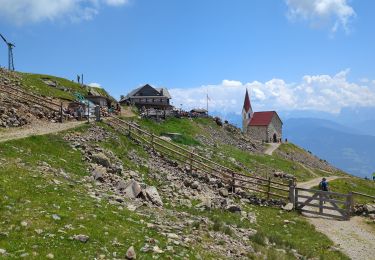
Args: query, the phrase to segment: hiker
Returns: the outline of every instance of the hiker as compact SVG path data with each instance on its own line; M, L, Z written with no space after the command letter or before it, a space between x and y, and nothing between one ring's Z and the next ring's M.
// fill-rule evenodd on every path
M322 180L319 184L319 189L323 191L329 191L328 183L326 179L327 178L322 178Z

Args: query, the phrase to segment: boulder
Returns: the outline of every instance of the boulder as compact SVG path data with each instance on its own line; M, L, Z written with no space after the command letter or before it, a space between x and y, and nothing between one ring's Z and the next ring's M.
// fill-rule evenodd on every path
M223 188L222 187L219 191L219 194L224 197L228 197L229 193L227 189Z
M89 240L89 236L81 234L77 235L74 235L73 239L79 241L83 243L85 243Z
M364 206L366 211L368 214L372 214L375 213L375 204L368 204Z
M136 253L133 246L132 246L130 247L129 247L126 253L125 258L130 260L131 259L136 259Z
M228 205L226 209L227 210L230 212L235 213L240 213L241 211L241 207L237 205L233 204L229 205Z
M106 169L103 167L97 166L97 168L96 166L92 172L92 175L94 179L95 180L100 182L104 182L104 174L106 174Z
M139 196L142 191L141 187L140 187L139 183L134 180L130 180L125 186L124 190L123 188L124 195L128 198L134 199L135 198Z
M158 206L163 206L163 203L158 192L156 188L152 186L148 186L143 192L143 193L147 200L151 201L154 204Z
M107 168L109 168L111 167L111 163L109 158L103 153L96 153L92 155L91 158L92 161Z
M207 198L203 198L201 203L197 204L195 207L199 209L201 209L208 210L212 208L212 202L211 198L205 197Z
M293 210L294 206L293 203L287 203L286 205L281 208L284 210L289 211Z
M199 183L200 182L194 181L191 185L190 187L193 189L199 189L200 186Z

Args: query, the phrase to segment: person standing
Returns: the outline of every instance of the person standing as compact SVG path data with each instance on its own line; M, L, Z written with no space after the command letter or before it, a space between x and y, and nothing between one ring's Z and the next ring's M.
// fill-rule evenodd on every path
M322 178L322 180L319 184L319 189L323 191L329 191L328 182L326 178Z

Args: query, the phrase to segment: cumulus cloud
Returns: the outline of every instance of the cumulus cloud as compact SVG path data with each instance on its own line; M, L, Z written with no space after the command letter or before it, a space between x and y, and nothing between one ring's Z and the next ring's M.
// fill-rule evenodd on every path
M96 88L102 88L101 85L102 84L96 83L89 83L88 86Z
M323 26L328 25L331 27L331 31L336 32L341 26L347 33L349 30L349 26L350 20L356 16L354 9L347 3L347 0L285 0L288 7L288 17L293 20L297 19L301 19L309 21L313 26Z
M344 70L334 75L304 75L299 83L288 83L281 79L272 79L266 82L261 82L255 81L247 83L225 80L216 85L206 85L194 88L186 89L178 88L170 90L173 100L175 106L182 104L185 109L198 108L205 108L207 101L206 97L207 93L210 99L209 104L209 110L219 112L222 114L233 113L239 114L242 110L244 95L247 88L249 90L254 111L267 110L278 110L282 111L301 110L312 110L323 111L331 113L339 113L343 107L375 107L375 87L370 81L367 85L350 82L347 77L351 70Z
M47 20L52 21L58 19L68 19L72 21L85 20L89 20L98 14L101 5L120 6L126 4L129 0L52 0L0 0L0 17L4 18L10 22L19 25L31 22L33 23Z

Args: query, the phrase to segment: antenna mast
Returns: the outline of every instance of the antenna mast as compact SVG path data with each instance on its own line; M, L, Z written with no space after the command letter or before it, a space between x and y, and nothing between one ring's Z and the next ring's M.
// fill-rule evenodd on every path
M14 68L13 52L13 48L16 47L13 43L8 42L3 35L0 34L0 36L6 44L8 48L8 69L12 71L16 70Z

